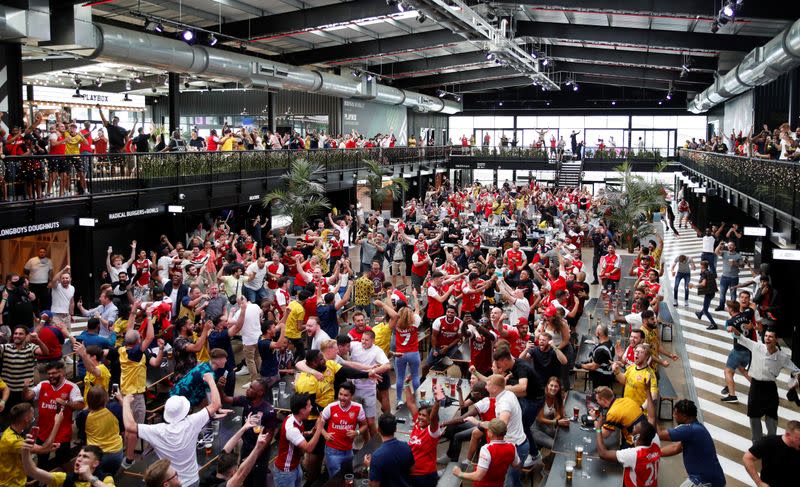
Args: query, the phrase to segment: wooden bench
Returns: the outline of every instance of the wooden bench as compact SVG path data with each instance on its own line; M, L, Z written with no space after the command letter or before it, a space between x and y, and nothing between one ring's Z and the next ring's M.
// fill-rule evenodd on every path
M677 398L677 393L667 374L662 372L658 381L659 398L657 415L659 420L672 421L673 417L673 410L674 402ZM667 416L663 414L664 405L669 405Z

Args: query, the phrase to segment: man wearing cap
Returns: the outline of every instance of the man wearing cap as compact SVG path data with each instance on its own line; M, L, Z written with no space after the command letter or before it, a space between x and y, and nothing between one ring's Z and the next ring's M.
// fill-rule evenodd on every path
M199 481L199 468L196 455L197 437L208 421L214 418L221 405L220 395L212 372L207 372L202 376L210 391L211 403L196 413L188 414L191 408L189 400L182 396L172 396L165 403L163 416L166 423L153 424L136 424L131 407L133 395L123 396L123 419L126 432L147 441L155 450L159 459L168 459L177 472L182 484L186 486L196 485Z

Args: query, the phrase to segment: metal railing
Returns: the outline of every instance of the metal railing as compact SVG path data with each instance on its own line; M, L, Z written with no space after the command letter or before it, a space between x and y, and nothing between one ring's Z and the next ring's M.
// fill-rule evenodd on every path
M736 156L685 149L679 149L680 161L683 166L767 205L795 217L800 217L800 200L797 196L800 185L800 164L784 161Z
M363 160L374 160L385 166L405 165L444 160L448 154L448 147L394 148L242 151L216 152L115 153L111 154L58 156L54 155L6 157L0 164L5 171L3 186L8 195L2 202L73 197L83 195L87 190L92 193L110 193L143 189L274 177L286 171L294 161L302 159L318 163L329 173L348 171L356 172L364 167Z
M509 146L450 146L448 155L457 157L462 156L493 158L507 158L524 159L543 162L556 161L556 152L552 151L548 148L513 147Z

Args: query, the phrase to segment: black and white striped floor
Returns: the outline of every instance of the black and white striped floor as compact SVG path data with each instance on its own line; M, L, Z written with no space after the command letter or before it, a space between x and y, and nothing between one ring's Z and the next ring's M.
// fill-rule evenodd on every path
M683 287L678 292L678 306L673 315L683 337L688 363L682 366L688 367L697 396L697 406L702 412L703 422L714 439L719 460L728 478L728 486L754 485L742 464L742 455L751 445L751 434L746 409L749 385L747 380L737 372L734 378L739 404L722 403L720 392L725 385L723 370L728 354L732 347L732 339L724 327L725 320L729 317L726 311L718 312L713 310L719 303L719 293L715 298L710 309L719 330L705 330L709 323L707 319L698 320L695 313L702 308L702 297L697 294L696 289L690 289L688 306L684 305ZM664 279L670 281L669 295L664 298L671 303L674 280L669 271L675 258L682 254L696 258L697 270L692 272L692 283L697 284L699 275L699 258L702 248L701 241L691 229L679 229L680 236L676 237L670 231L665 234L663 256L666 269ZM785 399L788 374L784 373L779 377L778 388L780 397L779 420L779 435L788 420L800 420L800 412ZM749 282L754 275L748 268L741 271L740 283Z

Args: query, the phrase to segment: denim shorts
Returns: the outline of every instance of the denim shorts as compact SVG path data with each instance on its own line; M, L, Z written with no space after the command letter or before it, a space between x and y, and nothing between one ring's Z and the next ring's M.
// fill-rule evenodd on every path
M726 368L736 371L739 368L746 368L749 366L751 358L751 352L748 350L741 350L733 349L729 354L726 361Z

